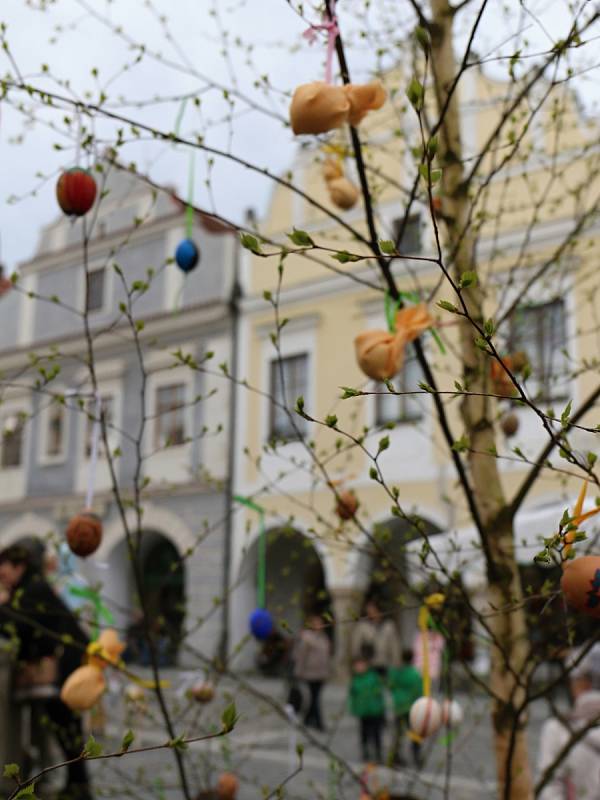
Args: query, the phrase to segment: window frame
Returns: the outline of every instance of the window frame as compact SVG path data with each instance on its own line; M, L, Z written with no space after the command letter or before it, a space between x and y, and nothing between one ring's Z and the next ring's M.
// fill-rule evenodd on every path
M306 435L307 431L306 421L299 416L297 422L298 426L301 430L301 436L297 435L294 430L290 432L294 435L283 434L275 428L276 416L279 409L274 401L275 395L275 377L281 370L285 362L302 361L304 365L304 375L302 396L306 399L310 386L309 380L310 362L310 353L305 350L268 359L268 396L269 402L267 426L267 439L284 443L301 441L302 435ZM284 383L283 391L286 392L286 384ZM297 391L293 403L299 395Z
M41 429L40 430L38 454L38 463L43 466L48 466L61 464L66 461L69 447L70 427L69 407L67 403L62 404L53 399L43 407L39 417ZM63 416L63 429L62 446L60 452L53 454L49 454L47 450L49 442L49 427L51 419L51 413L56 409L60 409ZM60 394L62 390L55 386L55 393Z
M414 395L393 395L387 392L384 382L377 382L378 389L383 390L374 395L374 423L376 427L381 427L389 425L402 425L420 422L424 416L423 410L419 407L412 412L406 412L406 406L410 401L414 399ZM410 391L410 388L406 386L405 373L406 364L409 362L419 364L411 342L406 349L406 356L404 364L401 371L390 381L394 384L399 392ZM396 419L383 419L381 415L381 411L384 399L394 398L400 407L402 411ZM422 374L420 380L424 380ZM414 388L418 388L418 383Z
M541 302L522 304L517 307L508 322L508 330L507 345L509 353L526 350L522 341L516 341L515 322L516 314L531 312L536 314L535 348L537 356L550 346L553 351L557 350L561 355L568 350L569 323L568 318L569 310L566 298L560 297L552 297ZM552 371L542 376L542 381L536 374L532 366L532 372L526 384L533 385L535 392L528 392L539 403L553 403L567 401L570 396L569 385L571 381L570 376L566 375L564 381L557 382L553 377ZM558 305L562 310L563 334L562 344L557 348L546 344L539 320L543 319L543 310ZM559 390L557 394L552 394L553 387ZM540 359L536 357L535 362L539 363Z
M182 380L180 381L162 382L157 384L154 388L153 402L154 404L153 445L155 452L165 452L188 444L190 433L188 429L188 411L189 409L187 396L188 384ZM170 414L177 410L181 413L182 429L182 440L168 444L161 444L160 440L161 432L161 417L166 414ZM181 389L182 393L182 402L178 405L172 406L164 411L160 411L159 396L161 392L174 389Z
M25 431L27 419L27 413L21 409L4 413L0 419L0 472L6 472L24 469L25 453ZM19 430L20 435L19 452L19 460L17 464L5 464L4 460L5 456L5 440L7 437L5 424L13 417L17 417L17 425L15 430ZM8 436L12 436L11 432Z
M404 250L402 249L399 237L400 230L404 217L403 215L393 219L392 223L393 237L394 244L398 252L403 256L420 255L423 251L424 244L423 240L422 219L421 211L417 210L408 215L407 225L405 229L405 237L410 228L411 223L416 224L418 240L417 248Z

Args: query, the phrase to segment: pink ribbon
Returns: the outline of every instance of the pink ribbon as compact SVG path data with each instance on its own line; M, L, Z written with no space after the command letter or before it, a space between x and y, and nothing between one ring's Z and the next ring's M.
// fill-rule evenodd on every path
M332 0L331 5L331 19L320 24L315 25L311 24L309 28L304 32L303 36L312 45L317 39L316 31L326 31L328 35L325 76L325 82L332 83L333 59L336 39L339 33L339 29L335 12L335 6L336 0Z

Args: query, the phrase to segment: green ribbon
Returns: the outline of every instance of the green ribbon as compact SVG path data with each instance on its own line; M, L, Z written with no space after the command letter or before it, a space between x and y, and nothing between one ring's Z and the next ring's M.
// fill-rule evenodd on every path
M101 619L108 624L114 624L114 617L110 611L104 604L100 596L99 592L89 587L83 587L75 585L68 586L69 593L74 596L89 601L92 605L94 609L94 619L92 627L92 641L98 640L99 634L99 627Z
M387 290L384 297L385 314L389 333L396 333L396 328L395 319L398 311L405 300L415 303L419 303L421 299L417 292L398 292L398 298L395 302ZM446 350L442 341L436 329L432 327L430 330L431 334L439 349L442 355L446 355Z
M260 533L259 532L258 551L257 584L257 596L259 608L265 608L266 604L266 542L265 519L265 509L250 499L238 495L234 495L233 500L255 512L259 515Z

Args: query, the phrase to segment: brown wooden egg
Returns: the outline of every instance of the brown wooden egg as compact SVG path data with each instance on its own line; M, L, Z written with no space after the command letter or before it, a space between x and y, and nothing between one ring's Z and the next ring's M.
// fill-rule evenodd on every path
M352 518L356 512L359 506L359 501L353 490L347 490L339 493L338 497L339 497L336 507L336 512L339 518L343 520L348 520Z
M503 432L506 437L510 437L514 436L517 432L519 427L519 419L517 415L513 413L510 413L501 418L501 428Z
M238 778L232 772L224 772L219 777L217 783L217 795L220 800L235 800L239 786Z
M215 690L212 684L208 682L198 682L191 688L190 693L191 697L199 703L207 703L213 700L215 694Z
M95 552L98 548L102 539L102 523L98 516L89 510L85 510L73 517L67 526L66 535L68 546L75 555L84 558Z
M580 556L563 564L563 575L561 581L561 589L569 605L579 612L595 618L600 619L600 556L596 555Z

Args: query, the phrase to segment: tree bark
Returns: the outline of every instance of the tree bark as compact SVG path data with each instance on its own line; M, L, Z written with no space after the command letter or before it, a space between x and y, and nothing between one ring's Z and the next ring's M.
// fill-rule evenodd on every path
M509 513L496 459L488 454L494 452L493 399L485 396L489 390L489 357L474 344L478 334L471 321L483 327L483 290L479 283L462 291L470 319L461 317L459 335L464 387L482 396L466 395L461 406L461 414L470 448L468 459L470 477L483 528L479 533L486 544L487 597L493 614L487 620L492 637L490 689L493 699L493 721L495 750L500 797L504 800L533 800L533 787L525 732L526 716L519 710L525 698L526 669L529 650L525 614L521 605L522 589L514 548L513 518ZM449 91L456 79L457 69L453 51L453 12L448 0L431 0L431 66L438 110L445 112L439 131L438 155L442 173L442 198L448 250L453 256L450 266L456 284L464 272L478 272L474 254L474 240L468 229L469 194L465 179L457 91L448 101Z

